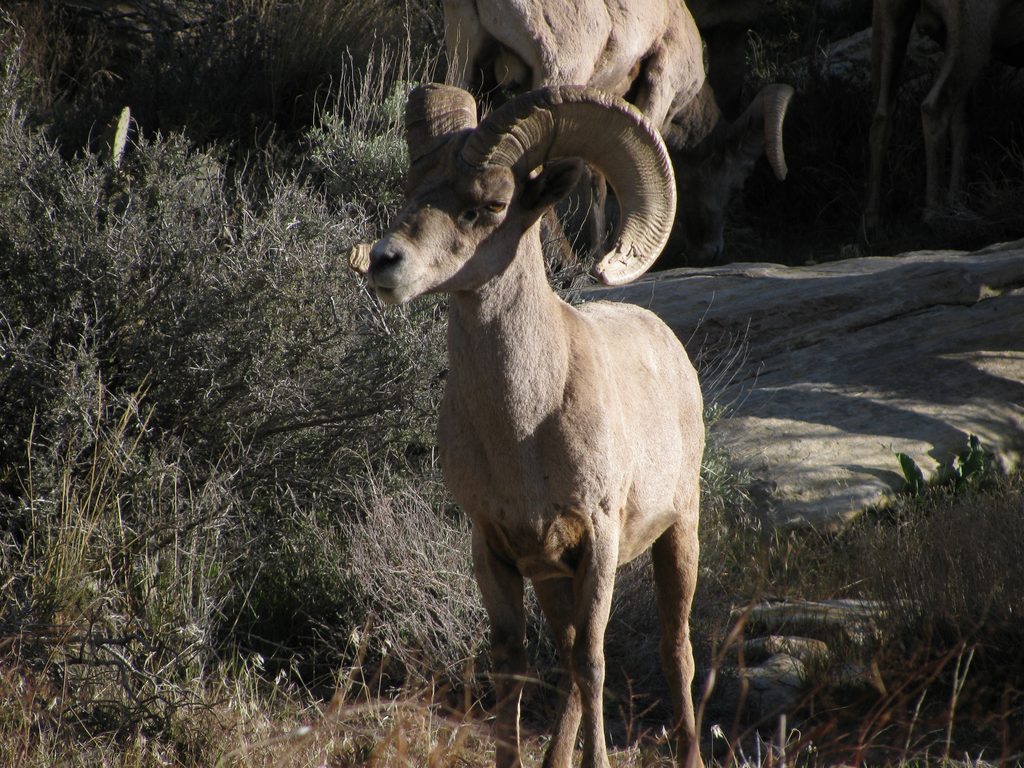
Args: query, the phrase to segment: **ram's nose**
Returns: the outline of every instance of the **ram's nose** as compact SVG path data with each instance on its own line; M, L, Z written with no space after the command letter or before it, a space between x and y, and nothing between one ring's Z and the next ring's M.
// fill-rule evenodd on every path
M363 277L372 277L371 272L378 274L398 266L404 260L404 252L400 245L391 238L387 237L372 244L368 243L358 243L350 249L348 260L349 267Z
M716 265L720 263L724 249L724 241L722 237L721 237L703 244L700 250L700 255L701 265L706 266Z
M400 242L395 237L387 236L373 245L368 254L368 271L372 278L399 267L405 258L404 250Z

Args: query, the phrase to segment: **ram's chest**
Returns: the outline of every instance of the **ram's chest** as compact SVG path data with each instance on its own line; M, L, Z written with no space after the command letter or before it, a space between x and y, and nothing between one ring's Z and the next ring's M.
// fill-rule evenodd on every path
M478 411L469 416L443 408L440 416L439 439L442 465L452 490L459 496L508 497L524 507L546 502L552 504L582 502L594 492L600 497L606 496L606 481L611 470L611 439L603 430L580 430L574 421L556 417L540 419L532 429L522 430L500 418L484 418Z
M534 581L572 577L594 541L595 531L594 522L591 516L578 509L565 509L558 514L541 517L531 521L531 525L511 525L488 519L474 519L474 523L481 531L492 550L507 562L514 565L521 575Z
M460 507L479 525L490 532L487 537L517 563L526 576L531 569L549 570L551 563L573 558L594 514L606 514L619 508L622 489L610 469L610 439L603 429L581 429L579 424L560 415L539 420L532 430L522 431L510 425L507 420L480 410L470 412L448 402L442 408L439 425L440 456L447 483ZM536 560L532 567L525 561Z

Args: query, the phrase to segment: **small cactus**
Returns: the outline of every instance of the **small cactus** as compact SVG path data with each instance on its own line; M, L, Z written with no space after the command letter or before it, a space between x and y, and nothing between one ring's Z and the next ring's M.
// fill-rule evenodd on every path
M126 145L131 116L129 107L125 106L121 111L115 126L111 143L111 159L112 167L119 168L123 157Z

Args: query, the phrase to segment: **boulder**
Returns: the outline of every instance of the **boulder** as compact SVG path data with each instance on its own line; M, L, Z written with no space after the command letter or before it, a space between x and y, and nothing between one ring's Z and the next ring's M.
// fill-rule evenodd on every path
M822 528L839 527L867 506L882 503L904 485L896 452L911 456L928 479L968 446L969 436L976 435L1004 470L1018 467L1024 447L1024 240L972 252L924 251L893 257L870 257L799 267L752 263L705 269L680 269L651 274L625 287L588 289L582 298L627 301L653 309L676 331L699 366L708 403L717 403L726 414L711 425L710 434L758 484L764 514L777 526L810 524Z
M830 660L830 652L827 643L820 639L797 636L773 635L754 637L744 641L743 652L745 661L750 664L760 664L780 654L796 659L805 666L813 664L824 665Z

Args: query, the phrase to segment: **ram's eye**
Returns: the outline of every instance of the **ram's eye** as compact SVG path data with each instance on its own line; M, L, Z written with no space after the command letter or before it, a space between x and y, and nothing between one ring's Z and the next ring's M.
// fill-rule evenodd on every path
M508 207L507 203L499 201L492 201L476 207L468 208L461 213L459 217L460 223L464 226L473 226L479 221L482 214L488 214L491 216L496 216L502 214Z

